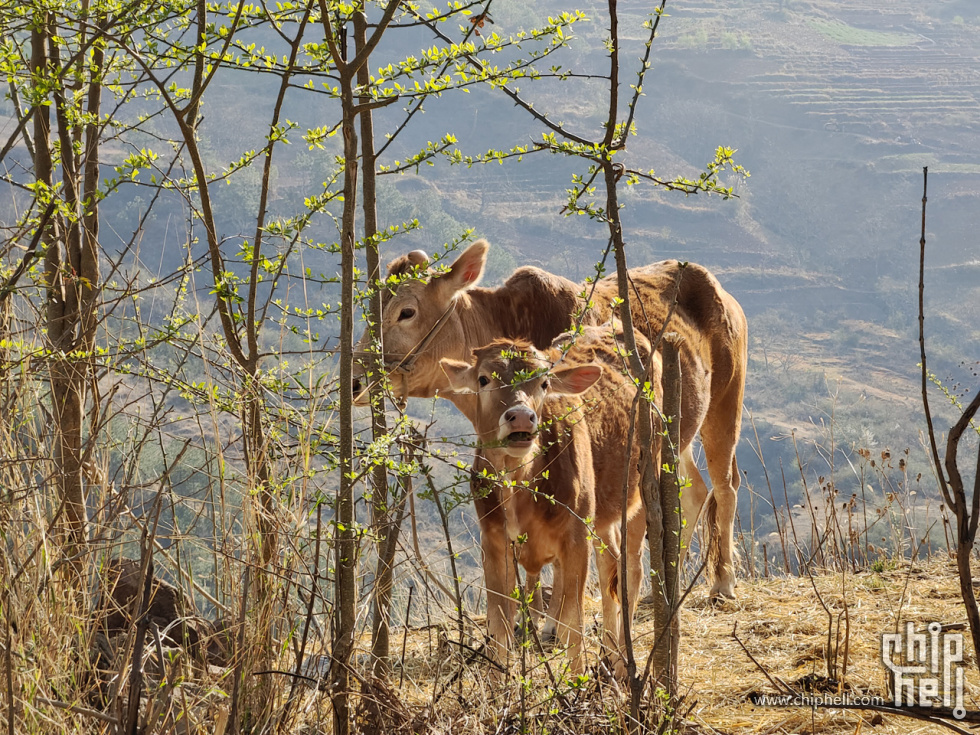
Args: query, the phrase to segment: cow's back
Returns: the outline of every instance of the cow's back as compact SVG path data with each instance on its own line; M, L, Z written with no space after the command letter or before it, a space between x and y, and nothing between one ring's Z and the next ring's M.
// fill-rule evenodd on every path
M747 329L744 313L738 303L705 267L690 262L681 269L677 260L668 260L629 269L632 283L630 295L634 328L653 340L666 322L678 276L680 281L675 310L667 329L680 334L683 339L681 350L694 352L714 380L728 383L733 373L732 355L743 350ZM617 277L611 276L598 281L593 299L596 317L603 321L619 315L618 309L613 304L619 294Z

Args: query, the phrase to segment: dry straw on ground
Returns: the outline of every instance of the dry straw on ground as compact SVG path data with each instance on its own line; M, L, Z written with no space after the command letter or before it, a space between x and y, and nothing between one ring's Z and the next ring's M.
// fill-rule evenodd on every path
M873 571L740 581L738 602L710 606L705 585L695 586L683 611L680 675L683 700L670 727L697 733L946 733L940 726L889 714L864 711L755 706L749 697L759 693L778 693L773 682L784 682L795 690L887 696L885 669L881 661L881 635L911 621L920 632L934 620L954 630L965 622L954 566L947 559L912 564L875 563ZM369 635L362 636L355 659L359 730L367 733L482 735L492 733L610 734L626 731L629 708L625 690L597 670L599 600L589 600L589 679L572 684L562 679L563 656L533 642L513 655L508 678L498 677L477 652L484 637L481 619L468 620L461 646L456 620L433 617L428 626L393 629L394 672L388 684L369 679ZM144 733L221 734L232 733L229 703L236 669L212 665L204 669L187 655L154 642L148 649L144 665L149 684L141 712L152 714ZM115 733L103 716L96 690L76 701L57 701L61 688L44 679L45 661L13 658L8 661L17 682L35 682L18 693L18 722L33 732ZM262 673L281 693L280 710L294 712L279 732L315 735L332 732L330 694L307 678L294 706L284 707L294 665L287 646L275 670ZM976 660L968 634L963 636L966 653L966 709L980 709ZM648 607L640 606L634 643L642 665L654 638ZM831 636L831 653L826 652L831 618L839 637ZM837 683L828 678L828 665L836 671ZM306 670L315 679L315 665Z
M881 660L881 635L913 622L918 632L935 620L955 631L965 622L954 566L945 560L912 565L877 565L879 571L770 579L739 582L739 600L719 607L708 604L706 587L695 587L683 612L680 679L685 696L683 728L693 732L744 733L929 733L950 732L941 726L899 716L868 711L755 706L749 697L762 693L778 694L769 677L800 691L888 697L886 671ZM453 626L408 631L403 686L393 691L402 732L498 733L520 731L520 687L494 685L487 665L471 664L461 673L450 637ZM525 663L534 683L525 689L525 726L532 732L610 732L625 724L626 698L616 685L596 676L597 630L589 639L592 681L560 702L552 696L549 675L530 652ZM966 654L966 709L980 709L980 681L968 633L963 637ZM640 606L635 645L644 660L655 635L645 607ZM837 680L828 676L828 632L830 616L841 627L829 665L836 667ZM598 618L598 601L590 602L589 619ZM553 672L561 667L560 656L549 661ZM478 644L479 629L473 629L471 643ZM521 672L519 655L510 670Z

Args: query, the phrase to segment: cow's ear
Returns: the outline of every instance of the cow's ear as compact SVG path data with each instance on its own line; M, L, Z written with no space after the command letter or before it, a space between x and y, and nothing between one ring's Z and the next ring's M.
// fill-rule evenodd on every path
M422 250L414 250L407 254L407 259L410 265L417 267L423 267L427 266L429 262L429 258L426 252Z
M486 240L481 239L471 245L459 255L450 268L449 272L437 279L439 289L446 289L447 295L454 295L459 292L476 286L483 276L489 245Z
M476 393L478 390L474 367L467 363L460 361L445 358L440 361L440 367L448 378L450 385L450 391L454 393Z
M591 363L581 366L557 369L551 373L550 384L550 392L573 395L582 393L593 386L601 376L602 369L600 365Z

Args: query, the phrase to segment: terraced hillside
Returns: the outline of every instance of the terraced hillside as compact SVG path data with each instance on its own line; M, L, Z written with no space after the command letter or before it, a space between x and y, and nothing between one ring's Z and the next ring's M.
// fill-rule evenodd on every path
M944 20L942 10L951 3L874 2L802 3L735 3L705 1L673 8L671 21L665 24L666 47L673 51L742 51L751 58L718 67L728 73L728 80L752 85L756 93L787 101L793 118L802 118L827 130L860 134L874 141L934 145L953 153L969 153L963 139L976 132L970 128L980 112L980 52L975 28L961 18ZM961 136L949 135L960 128Z
M758 419L770 467L796 462L788 436L795 429L815 442L825 439L830 421L837 423L837 446L847 451L863 442L917 448L920 427L916 293L923 165L930 166L927 278L927 325L932 368L946 385L970 376L969 363L980 358L980 252L975 235L980 193L980 5L959 0L826 0L688 0L668 3L637 117L638 135L629 141L628 163L667 176L697 172L719 144L734 146L752 178L734 182L738 198L731 201L682 196L640 185L625 193L623 215L633 263L673 257L701 262L714 269L748 312L752 337L748 407ZM452 221L473 226L494 244L500 275L513 265L534 263L579 279L588 275L607 241L602 224L559 215L576 164L554 156L519 163L449 170L420 186L405 178L395 185L407 198L440 199ZM527 95L542 110L556 111L576 131L589 131L601 115L602 85L593 81L578 87L528 87ZM462 131L484 133L491 142L527 143L528 121L494 98L473 96L458 113ZM607 33L603 3L592 3L592 24L581 28L575 70L601 73L606 62L599 41ZM628 0L619 4L627 37L626 64L639 56L650 3ZM763 474L752 449L745 445L739 460L753 482ZM509 3L495 18L508 31L517 4Z
M973 215L980 190L980 17L971 4L952 0L821 2L798 0L693 0L668 4L637 116L638 136L629 143L629 163L667 177L698 172L718 144L735 146L753 178L737 183L738 202L719 203L638 187L624 198L626 219L637 260L672 256L698 260L716 268L795 269L800 278L880 295L878 310L890 311L894 284L881 279L906 279L910 243L917 240L917 204L921 196L921 168L927 164L934 175L931 201L932 265L963 266L979 257L972 243ZM451 170L427 184L456 222L473 225L517 260L555 267L586 268L605 239L602 229L558 216L576 164L552 157L497 167ZM523 114L489 96L456 103L461 134L476 134L497 145L525 144L534 137ZM600 115L601 83L529 86L526 96L540 108L567 119L572 129L591 133ZM582 39L570 69L601 74L606 63L599 42L606 32L602 4L592 9L593 22L577 30ZM640 53L649 3L632 0L620 4L628 64ZM513 31L509 14L497 16L503 32ZM540 13L555 9L544 3Z

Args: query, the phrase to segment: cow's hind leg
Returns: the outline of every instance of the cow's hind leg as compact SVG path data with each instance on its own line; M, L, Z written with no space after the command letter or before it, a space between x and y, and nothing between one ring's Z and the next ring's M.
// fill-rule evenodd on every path
M709 597L713 600L735 598L735 572L734 568L735 552L733 532L737 503L737 493L740 481L735 455L735 451L739 435L741 412L741 392L738 405L725 412L715 411L713 416L709 415L701 430L702 440L713 490L708 500L706 519L707 532L710 537L708 563L709 577L712 583Z
M583 537L566 543L561 564L556 567L556 580L560 576L564 600L558 615L557 635L559 640L567 647L571 673L581 673L584 669L584 597L589 565L589 546Z
M595 544L596 550L596 559L602 603L602 619L603 631L601 641L603 656L610 656L616 666L622 661L622 653L619 647L622 639L619 567L620 563L620 534L618 526L610 526L604 529L597 529Z
M626 675L626 645L622 606L624 594L628 604L631 627L640 598L642 582L642 557L645 545L646 525L645 513L641 510L628 520L626 545L626 576L622 574L622 547L619 523L599 535L600 539L597 543L597 560L602 598L603 618L603 636L602 641L603 653L608 656L615 676L620 679ZM622 586L625 580L626 586L625 593ZM600 549L600 544L604 544L606 548Z
M636 634L632 624L641 595L642 579L643 572L642 562L645 545L646 531L646 516L642 508L628 521L627 532L627 596L632 633ZM622 629L620 637L621 650L625 651L625 629Z
M712 485L712 493L708 502L707 525L711 540L709 547L708 567L712 582L710 596L712 600L735 597L735 550L733 532L740 478L735 456L740 433L747 361L747 325L744 314L734 299L724 293L724 317L712 325L711 395L707 413L700 431Z
M682 522L680 564L683 565L690 547L692 539L709 493L708 489L694 458L692 449L689 445L682 453L680 463L680 476L689 478L691 485L682 491L681 498Z

